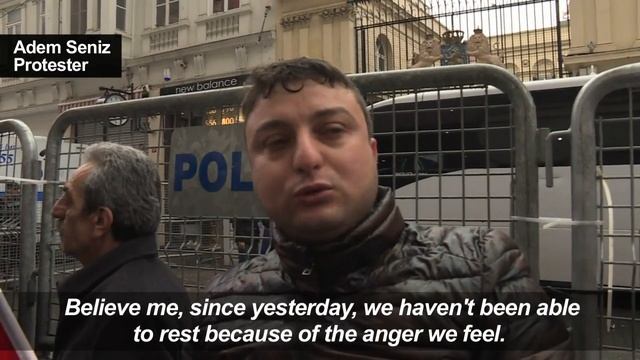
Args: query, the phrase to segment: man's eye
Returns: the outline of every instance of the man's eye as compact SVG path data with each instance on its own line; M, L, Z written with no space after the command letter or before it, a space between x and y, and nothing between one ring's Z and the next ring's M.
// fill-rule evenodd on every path
M288 141L288 138L283 136L272 136L267 138L264 142L264 146L267 148L277 148L282 147L286 145Z
M68 193L62 193L58 198L57 202L59 202L61 204L65 204L69 202L69 200L67 194Z
M345 130L344 126L343 126L339 124L331 124L326 126L322 128L322 133L326 135L333 136L338 135L344 132Z

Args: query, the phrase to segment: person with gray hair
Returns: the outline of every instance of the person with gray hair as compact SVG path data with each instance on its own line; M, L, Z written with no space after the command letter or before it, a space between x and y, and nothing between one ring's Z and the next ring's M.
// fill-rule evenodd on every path
M113 143L100 143L89 146L85 152L86 162L94 164L94 172L86 179L85 186L86 206L88 211L95 210L102 206L112 209L114 216L113 231L115 237L124 241L131 237L155 233L160 221L160 179L155 165L148 156L141 151L134 148Z
M83 268L70 276L59 287L61 307L53 359L78 359L115 358L136 359L140 358L177 359L182 351L181 344L155 342L136 344L134 333L137 326L154 330L184 328L188 322L174 317L97 316L78 316L79 305L96 304L100 302L140 303L153 302L188 304L186 292L174 274L158 257L155 233L160 221L160 179L154 164L144 152L128 146L105 142L91 145L85 150L83 163L65 184L62 195L55 204L52 214L58 221L62 251L82 262Z

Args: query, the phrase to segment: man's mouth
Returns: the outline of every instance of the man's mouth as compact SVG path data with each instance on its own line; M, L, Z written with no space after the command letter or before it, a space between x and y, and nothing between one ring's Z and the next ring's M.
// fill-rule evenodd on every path
M330 184L322 182L318 182L301 186L296 189L293 194L295 199L300 202L307 205L311 205L328 200L332 193L333 188Z

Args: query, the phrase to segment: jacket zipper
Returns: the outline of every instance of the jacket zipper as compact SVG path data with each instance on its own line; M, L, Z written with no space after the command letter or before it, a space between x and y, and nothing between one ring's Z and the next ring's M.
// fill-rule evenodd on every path
M309 276L312 274L315 263L314 259L311 254L308 248L305 251L305 256L306 260L305 263L310 265L306 267L302 270L301 275L305 276Z
M301 271L301 275L306 276L308 276L312 274L312 271L313 263L312 266L308 268L304 268L302 272Z

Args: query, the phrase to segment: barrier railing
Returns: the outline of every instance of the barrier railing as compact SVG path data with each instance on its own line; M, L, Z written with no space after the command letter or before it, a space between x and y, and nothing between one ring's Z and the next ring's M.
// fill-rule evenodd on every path
M37 232L36 207L36 184L40 174L40 165L37 155L37 145L31 130L22 121L14 119L0 120L0 180L3 184L5 190L1 199L2 205L0 212L0 252L1 281L0 286L8 297L14 300L15 296L8 296L17 290L17 303L18 320L29 341L34 343L36 321L35 314L35 293L36 244ZM18 282L17 289L13 285Z
M538 217L537 172L536 158L527 155L536 153L536 113L532 98L519 80L505 70L493 65L472 65L352 75L352 79L368 99L374 120L374 136L379 138L380 159L387 156L392 164L391 176L381 175L381 182L390 180L406 218L416 221L466 225L480 224L471 201L482 201L489 208L494 200L506 202L494 215L480 219L482 224L501 224L510 231L530 259L533 276L538 277L538 225L524 221L512 221L511 216L534 218ZM241 122L237 109L244 92L243 87L135 100L74 109L61 113L49 132L46 156L45 179L52 182L64 180L79 162L75 157L81 153L84 144L100 141L120 142L135 146L147 152L157 164L163 183L163 217L157 233L161 256L183 280L185 287L200 290L216 274L251 256L267 251L270 246L270 238L263 219L258 215L242 218L230 216L177 216L168 211L170 152L174 132L181 127L198 126L219 126ZM379 101L393 101L396 97L428 91L440 92L458 88L461 98L468 87L494 85L507 96L511 103L499 108L506 124L498 127L509 141L499 152L507 158L501 174L494 173L488 161L480 168L466 168L467 158L481 152L488 160L497 151L475 140L489 136L488 116L483 105L480 110L485 126L466 127L468 119L461 115L452 121L460 126L456 130L449 126L421 130L421 125L409 130L396 128L385 132L385 113L396 114L395 108L386 112ZM37 340L40 345L52 342L50 321L55 320L56 299L52 294L55 282L79 265L60 254L59 243L50 213L58 192L55 183L45 184L42 223L40 280L39 285ZM406 156L427 157L433 152L444 153L456 162L457 170L449 173L443 160L428 177L439 181L457 178L461 186L453 197L441 186L433 197L442 204L452 199L463 202L460 208L452 207L455 216L440 222L421 215L419 210L424 199L418 190L417 182L425 177L423 171L415 166L409 169L409 175L397 171L396 167ZM436 150L423 148L417 140L408 152L395 145L409 135L417 139L424 134L445 137L454 132L463 142L455 151L439 146ZM484 187L494 189L472 199L464 184L477 178L484 178ZM414 112L411 116L414 122L436 124L432 119L444 119L452 111L444 107L438 109L434 118L421 118L422 113ZM409 194L398 185L409 177L414 179L414 194ZM493 180L498 177L505 179L499 187ZM214 194L200 201L215 202ZM405 213L411 208L417 209L412 215ZM399 125L400 121L392 120L389 124ZM215 150L217 144L206 144ZM463 107L460 114L469 110Z
M640 122L637 116L640 106L637 90L640 86L640 64L632 64L603 72L583 86L573 105L570 130L550 133L546 140L548 148L552 138L571 134L572 230L572 290L574 298L581 303L581 316L574 318L572 327L576 349L593 349L595 344L603 351L589 351L579 354L582 359L598 359L606 351L629 353L635 360L638 347L635 308L636 279L639 262L637 244L640 221L640 197L636 189L640 182L640 171L635 164L640 163ZM551 170L548 167L548 184L552 185Z

